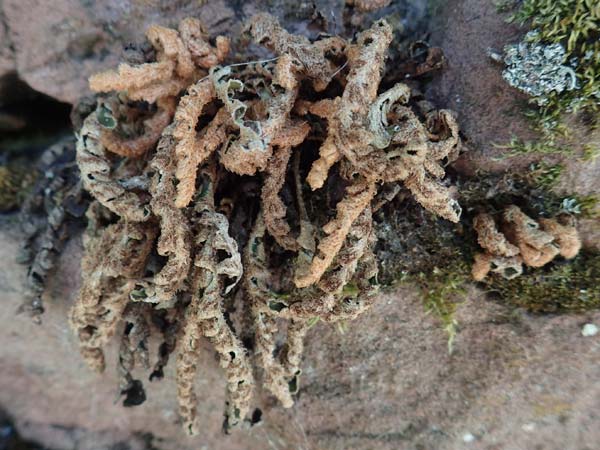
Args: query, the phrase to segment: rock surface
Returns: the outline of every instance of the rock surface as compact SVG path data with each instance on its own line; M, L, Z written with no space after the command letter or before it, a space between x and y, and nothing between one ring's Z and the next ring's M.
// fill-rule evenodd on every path
M6 38L0 41L0 75L11 68L4 60L10 61L10 52L14 61L14 66L20 77L34 89L62 101L72 103L88 92L87 79L91 74L114 66L119 62L124 43L142 41L144 31L150 23L174 25L182 18L192 14L202 17L209 29L214 32L228 30L236 14L220 0L208 2L192 2L144 1L138 0L126 1L112 0L99 2L72 0L62 0L49 3L43 0L4 0L0 3L4 20L0 24L0 37L4 26Z
M372 311L355 321L343 332L334 327L318 324L309 332L298 401L292 409L286 411L263 393L255 402L263 411L263 424L225 436L221 433L224 379L214 354L206 344L197 384L204 433L195 439L186 438L178 424L172 364L161 382L147 383L148 400L139 407L125 408L118 402L114 364L102 376L91 373L80 358L76 341L67 324L66 313L78 288L80 247L78 238L70 241L48 290L47 310L41 327L14 313L21 301L24 269L13 262L18 237L7 223L0 228L0 300L3 305L0 315L0 407L10 414L24 438L42 443L52 449L226 449L230 450L297 449L467 449L463 437L469 432L475 438L468 448L495 449L593 449L600 437L597 426L600 401L600 336L583 337L580 330L585 323L600 323L600 312L576 316L532 316L485 300L481 292L472 291L459 309L460 329L452 356L447 353L446 336L435 319L425 314L418 294L410 288L383 293ZM115 361L113 347L107 361Z
M600 335L585 337L580 332L585 323L600 325L600 312L559 316L533 316L487 300L481 291L471 290L458 312L460 327L452 355L448 355L446 337L435 318L426 315L417 290L405 288L383 293L374 308L343 331L319 323L309 332L298 400L293 408L285 411L263 392L255 402L263 412L263 424L225 437L221 432L225 380L210 346L205 344L197 385L204 433L195 439L186 438L177 421L173 364L169 364L164 381L146 383L148 400L137 408L123 408L118 401L114 364L102 376L90 372L79 355L76 340L68 327L66 315L79 285L80 238L71 239L48 288L43 325L37 326L15 312L22 300L25 269L14 262L19 237L13 217L2 217L0 227L0 408L10 415L22 436L56 450L283 449L341 450L460 449L512 450L517 449L595 450L600 437ZM42 0L0 0L0 77L14 71L33 88L64 102L73 102L87 91L87 75L115 65L126 42L139 42L148 23L171 25L191 13L204 19L212 34L238 32L241 20L255 10L285 3L289 9L274 8L291 25L290 8L310 19L312 2L280 2L128 0L56 0L50 5ZM427 93L438 105L456 110L472 151L462 162L462 170L469 173L480 167L502 170L515 161L492 161L499 152L490 143L508 141L513 132L525 139L530 133L518 112L523 98L501 80L500 71L487 57L487 47L498 48L519 37L519 29L507 26L491 2L480 0L452 0L445 3L432 28L432 45L442 45L450 64ZM593 164L573 163L561 189L587 193L598 192L598 160ZM342 23L342 2L315 1L333 24ZM589 243L599 243L597 221L586 234ZM115 348L110 349L108 362L115 362ZM525 168L527 159L516 161Z

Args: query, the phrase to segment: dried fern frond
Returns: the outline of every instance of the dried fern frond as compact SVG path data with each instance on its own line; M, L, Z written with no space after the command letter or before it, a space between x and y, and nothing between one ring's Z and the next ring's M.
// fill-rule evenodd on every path
M322 228L327 236L320 241L317 247L317 253L312 260L311 264L307 271L303 273L296 273L294 279L295 285L300 288L308 286L317 282L330 265L339 251L343 244L353 223L363 210L368 207L375 195L376 189L375 184L362 180L349 186L346 190L346 196L338 204L336 208L336 218L328 223Z
M512 279L522 274L522 264L532 267L540 267L546 265L559 254L568 259L575 257L581 248L581 242L576 229L571 223L560 223L558 219L540 218L539 223L522 212L520 208L514 205L510 205L503 211L501 233L497 228L496 222L491 214L481 213L474 219L474 228L478 236L478 244L487 251L476 254L472 272L473 278L477 281L482 281L490 271L501 274L505 279Z
M229 52L229 40L221 36L216 39L216 48L210 45L206 34L200 21L189 17L180 23L179 31L156 25L150 26L145 35L156 51L156 62L150 62L135 66L127 64L120 64L117 71L108 71L97 74L90 77L90 88L96 92L124 91L130 100L142 100L153 103L162 98L175 96L188 85L205 70L223 61Z
M97 371L104 371L105 363L102 348L114 334L129 301L129 292L133 287L136 279L142 275L147 259L154 244L155 230L149 225L120 221L105 228L96 236L89 236L85 243L86 253L82 266L84 280L77 300L69 314L71 326L78 334L82 354L90 366Z
M278 147L269 161L261 193L262 208L265 212L265 225L269 232L281 247L288 250L296 250L298 246L296 240L291 234L291 228L285 219L287 208L279 196L279 193L285 183L286 173L292 150L290 147Z
M178 385L185 387L178 391L180 410L189 434L197 434L195 396L193 386L197 366L193 358L196 357L197 339L201 336L206 337L213 345L219 356L220 364L225 371L227 379L227 405L225 415L228 429L241 423L249 412L254 382L250 364L244 348L225 318L223 307L223 296L230 292L241 278L243 271L241 259L236 242L231 238L227 219L222 214L214 212L214 179L209 175L204 177L204 188L195 208L196 217L194 221L196 253L192 278L192 299L187 311L183 331L186 341L185 348L178 356L177 375Z
M330 323L355 319L373 306L378 290L373 213L404 185L428 211L458 222L461 211L445 178L445 165L457 158L460 147L457 122L451 113L418 106L408 86L400 83L380 93L387 52L393 38L391 26L382 20L358 35L355 42L332 36L314 40L287 32L267 13L251 18L247 30L254 42L275 54L275 58L221 66L229 50L229 40L218 36L213 46L198 19L183 19L176 30L154 25L146 32L157 58L138 65L125 64L89 79L93 91L115 92L99 101L95 111L86 118L78 138L77 157L85 187L95 200L89 211L82 272L84 280L80 296L71 313L71 324L79 338L84 357L96 370L105 368L103 347L124 321L119 363L120 390L132 404L146 397L142 384L131 375L134 368L149 366L146 342L149 333L160 332L162 342L150 379L160 379L171 354L176 352L177 397L184 428L190 435L200 432L195 386L202 339L207 339L216 352L226 380L225 430L248 423L254 387L253 362L265 388L286 407L292 407L299 384L305 337L315 321ZM555 224L548 224L548 233L562 232L565 242L576 243ZM254 348L246 348L239 336L254 335ZM500 256L481 258L484 271ZM499 241L484 248L499 249ZM234 309L241 298L243 308Z
M177 197L175 184L176 158L176 140L174 136L174 124L166 128L158 144L156 153L150 164L151 169L155 171L150 190L152 197L150 204L153 212L160 220L160 234L157 245L158 254L167 258L167 261L162 268L154 277L153 281L156 288L156 298L158 302L169 302L182 287L187 277L191 263L191 234L189 222L185 215L177 206L174 201Z
M84 188L94 196L100 203L111 211L127 220L138 222L146 221L150 215L150 209L135 192L129 191L120 184L114 175L114 171L110 157L101 141L102 127L96 113L92 113L84 121L80 131L76 147L77 153L76 157Z

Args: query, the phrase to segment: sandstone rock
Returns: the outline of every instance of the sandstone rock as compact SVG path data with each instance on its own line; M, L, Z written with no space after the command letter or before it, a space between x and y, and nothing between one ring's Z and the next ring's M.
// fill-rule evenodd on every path
M461 129L467 137L472 151L462 159L462 170L472 173L483 166L487 169L501 171L515 164L515 160L493 161L491 157L499 157L503 150L495 148L493 144L507 144L514 135L525 140L534 139L537 135L531 130L527 121L523 119L522 112L527 103L527 96L509 85L502 77L502 66L494 62L489 56L489 50L502 51L505 44L519 41L524 32L517 26L506 23L505 15L499 14L495 3L476 0L452 0L441 3L433 19L434 23L431 44L441 46L449 63L444 71L433 80L427 92L428 97L457 112ZM522 157L517 163L524 167L531 161Z
M117 400L117 381L112 364L102 376L91 373L78 354L77 343L67 324L66 313L78 287L78 262L81 250L78 239L71 240L48 289L47 309L42 326L33 325L27 318L14 315L21 298L24 269L13 262L18 237L5 223L0 229L0 338L0 407L9 412L23 437L60 449L94 449L99 448L164 449L221 448L230 450L297 449L463 449L465 432L476 436L475 448L519 448L572 449L593 448L599 437L596 424L600 395L600 367L597 363L600 348L595 340L582 338L580 331L583 323L600 321L600 312L577 316L540 317L511 313L502 306L483 299L480 292L473 290L459 310L460 329L452 356L447 353L446 337L433 317L426 316L418 294L410 288L383 293L373 310L353 323L344 331L318 323L309 333L298 400L293 409L285 410L263 393L255 402L263 411L264 424L226 436L221 433L224 379L210 346L206 344L197 384L205 432L196 439L188 439L178 425L172 364L161 382L147 383L148 401L137 408L124 408ZM535 434L522 430L523 425L535 423Z
M183 2L120 0L93 2L73 0L54 0L51 6L44 0L4 0L0 5L5 20L0 22L0 38L4 29L9 45L7 50L0 43L0 74L5 70L4 54L13 48L15 67L20 77L34 89L62 101L72 103L88 92L87 79L91 74L115 66L120 60L123 46L129 42L142 42L144 31L150 23L175 26L180 19L190 15L200 16L212 33L224 32L239 26L239 21L235 22L235 13L221 0L206 2Z
M2 10L0 8L0 79L4 77L7 74L15 70L15 64L13 47L8 35L8 30L6 24L6 19Z
M114 347L109 350L107 373L98 376L90 371L81 358L65 317L79 287L80 240L75 236L70 242L49 285L43 324L39 327L15 313L22 300L25 269L14 262L19 235L14 217L0 218L0 407L12 417L21 434L50 448L79 450L104 449L160 450L215 449L239 450L290 449L356 450L439 449L592 449L597 447L600 398L600 347L597 340L580 336L584 323L600 323L600 313L556 316L531 316L485 299L482 292L472 289L458 312L460 327L452 356L447 353L446 336L434 318L425 314L419 293L410 286L383 293L373 310L348 326L345 331L319 323L309 332L297 404L287 411L262 392L255 403L263 412L263 424L225 437L221 432L225 380L210 345L205 345L197 383L204 434L192 440L186 437L178 424L173 367L170 363L164 380L146 384L148 400L137 408L125 408L118 402ZM116 65L125 42L139 42L148 23L172 25L189 14L203 18L212 33L237 33L242 19L257 9L256 2L225 1L193 2L157 0L53 1L51 6L42 0L0 0L0 75L14 71L33 88L65 102L73 102L87 91L87 75ZM512 162L493 162L493 142L507 142L513 132L526 139L529 132L519 113L520 96L502 80L499 69L487 58L487 47L500 48L508 41L518 38L519 30L504 23L491 2L478 0L448 1L433 33L432 44L443 45L450 63L428 94L437 105L458 110L464 132L474 148L464 165L465 173L478 167L505 168ZM576 188L591 193L597 164L569 168L565 189ZM286 2L308 17L312 2ZM588 242L599 242L597 222L589 222ZM337 24L342 24L340 3L330 11ZM313 33L305 23L296 21L292 29ZM290 10L278 9L283 17Z

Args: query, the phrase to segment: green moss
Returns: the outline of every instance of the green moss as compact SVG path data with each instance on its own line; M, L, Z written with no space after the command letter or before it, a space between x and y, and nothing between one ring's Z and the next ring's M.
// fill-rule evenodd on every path
M514 9L516 5L516 0L494 0L494 6L496 7L496 11L499 13L504 13L510 11Z
M499 159L529 154L564 154L569 155L574 153L572 149L566 145L557 144L555 139L544 139L537 141L524 141L514 136L508 144L494 144L494 147L506 150L506 151Z
M585 144L583 147L583 159L586 161L591 161L595 160L599 155L600 157L600 145L596 144Z
M538 163L532 163L530 166L528 175L531 179L533 184L534 184L545 189L550 189L558 182L564 168L561 164L554 165L550 165L543 162Z
M561 312L577 312L600 308L600 253L587 251L582 251L573 261L559 261L539 269L527 269L523 275L515 279L508 281L496 276L489 277L485 283L489 290L500 295L503 301L528 310L534 312L554 313Z
M458 330L458 323L455 317L456 308L464 299L470 278L470 263L472 251L475 245L474 236L464 234L464 224L453 224L422 211L419 206L409 201L404 206L392 205L384 214L385 222L378 224L381 246L377 251L381 267L380 278L383 284L389 286L413 285L419 288L425 311L438 321L448 337L448 351L452 352L452 346Z
M24 165L15 163L15 164L4 165L0 166L0 213L8 212L14 210L21 204L25 197L34 180L35 174L35 170L33 172Z
M469 269L465 261L459 261L442 269L436 267L431 273L421 273L414 279L422 292L424 305L426 312L436 317L441 323L444 330L448 336L448 352L452 353L454 340L456 336L458 327L458 322L455 316L456 310L459 304L465 299L469 278Z
M539 107L540 120L546 124L559 123L562 113L582 111L590 113L590 117L597 121L595 115L600 109L600 4L595 0L524 0L509 20L528 25L537 31L534 41L543 44L560 44L566 49L566 59L574 69L578 83L577 89L560 93L552 92L547 97L544 105Z

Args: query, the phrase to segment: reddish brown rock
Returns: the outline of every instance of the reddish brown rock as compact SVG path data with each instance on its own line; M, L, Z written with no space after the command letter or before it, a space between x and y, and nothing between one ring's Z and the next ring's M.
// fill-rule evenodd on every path
M6 24L6 19L2 10L0 10L0 79L7 74L15 70L15 61L13 47L8 35L8 30Z
M524 33L522 29L506 22L507 14L500 14L493 1L467 0L451 0L447 2L441 2L435 14L431 44L442 47L448 62L446 68L432 82L426 93L433 101L457 112L462 131L470 143L470 152L464 158L462 169L471 173L482 166L489 170L503 170L517 163L524 167L529 163L529 157L499 161L491 160L502 155L503 149L494 148L494 144L507 144L513 136L526 140L537 138L522 115L527 103L527 96L507 84L502 77L502 65L494 62L489 56L490 49L501 54L505 45L519 40Z
M235 13L221 0L206 2L179 2L128 0L113 0L98 2L87 2L76 0L54 0L49 8L49 2L42 0L4 0L0 5L5 20L0 22L0 38L5 26L5 34L13 49L16 69L20 77L34 89L62 101L72 103L88 92L87 79L93 73L113 67L120 61L124 44L143 41L145 28L151 24L176 25L181 18L192 15L201 18L211 32L217 33L239 28L239 21L235 22ZM0 74L5 70L4 53L9 52L2 38L0 45Z
M418 292L408 287L384 293L372 311L347 326L345 331L319 323L309 332L297 405L286 411L262 393L255 402L263 411L264 424L226 437L221 432L225 380L210 345L205 345L197 383L204 434L194 439L187 438L178 425L173 365L169 366L164 380L146 384L148 400L137 408L124 408L117 400L117 378L114 370L115 348L110 348L107 373L97 376L85 366L67 322L67 313L79 285L80 243L76 237L69 244L49 285L43 325L37 326L15 312L22 301L25 269L14 262L19 236L15 222L10 216L0 223L0 407L12 417L23 436L57 449L132 449L136 450L239 449L391 450L406 449L595 449L599 440L600 374L600 336L582 338L581 326L588 321L600 326L600 313L558 316L532 316L486 300L481 292L473 290L459 309L460 329L452 356L447 353L446 336L434 318L425 314ZM139 42L148 23L175 24L182 16L193 15L203 18L212 34L239 31L240 18L256 9L250 2L172 2L164 0L52 1L52 6L41 0L5 0L0 3L0 74L15 70L32 88L71 103L87 91L87 75L117 64L124 42ZM458 110L464 132L473 144L464 164L468 172L482 166L500 170L515 162L493 162L500 151L492 147L493 142L508 142L513 132L525 139L529 132L520 114L521 96L501 80L500 69L487 58L487 47L499 49L507 42L518 39L519 29L506 25L491 2L479 0L449 1L434 28L432 44L443 46L450 64L429 93L436 105ZM563 187L593 194L598 161L569 168ZM586 236L593 236L597 222L592 222ZM305 8L308 2L298 2L297 9Z
M582 316L538 317L512 312L483 298L479 291L473 291L459 310L460 329L452 356L447 353L446 337L435 319L425 315L419 296L409 288L383 294L372 311L350 324L345 331L318 323L309 334L297 404L286 411L264 394L255 402L263 411L264 424L226 436L221 433L224 379L210 346L206 344L197 384L205 432L196 439L187 438L178 425L172 364L161 382L147 383L148 401L136 408L124 408L117 400L117 379L111 365L103 376L92 373L80 358L76 341L67 324L66 314L78 286L78 262L81 252L77 239L70 243L49 288L43 325L37 326L14 312L21 301L24 270L12 261L17 246L15 233L7 230L6 224L0 231L0 341L0 407L9 412L23 436L56 448L82 449L109 448L125 444L134 449L184 449L212 448L256 450L275 449L466 449L463 437L468 433L474 436L473 448L491 449L540 448L552 450L593 448L599 437L597 409L600 404L600 336L583 338L580 327L587 322L600 324L600 312Z

